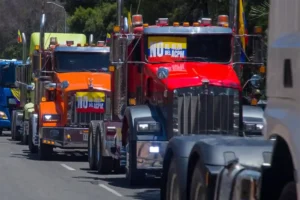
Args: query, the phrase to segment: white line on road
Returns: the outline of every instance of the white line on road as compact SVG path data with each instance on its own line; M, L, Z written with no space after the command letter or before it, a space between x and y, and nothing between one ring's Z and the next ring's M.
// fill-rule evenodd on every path
M75 169L65 164L61 164L61 166L71 171L75 171Z
M117 196L122 197L122 195L116 191L103 184L99 184L99 186L114 194Z

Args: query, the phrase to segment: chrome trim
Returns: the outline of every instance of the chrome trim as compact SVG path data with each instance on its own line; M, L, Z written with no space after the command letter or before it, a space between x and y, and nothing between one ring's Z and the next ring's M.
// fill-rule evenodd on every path
M137 164L136 162L137 169L162 169L163 165L163 161L165 153L168 143L167 141L137 141L136 146L136 152ZM150 146L160 147L159 148L159 152L157 153L151 153L149 150Z

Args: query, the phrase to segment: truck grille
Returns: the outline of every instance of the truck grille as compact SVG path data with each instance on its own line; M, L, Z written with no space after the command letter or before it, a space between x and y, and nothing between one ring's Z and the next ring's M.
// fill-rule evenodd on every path
M173 117L173 129L174 133L187 134L196 134L220 131L223 132L228 133L239 129L240 113L239 95L239 91L234 89L229 88L225 88L213 86L209 86L206 90L202 87L188 88L183 88L179 89L174 92Z
M78 125L83 126L88 126L91 121L94 120L104 120L104 117L105 113L100 113L88 112L84 113L78 112L76 110L76 99L75 94L73 94L68 96L68 115L67 113L68 123L69 125L73 125L78 126Z

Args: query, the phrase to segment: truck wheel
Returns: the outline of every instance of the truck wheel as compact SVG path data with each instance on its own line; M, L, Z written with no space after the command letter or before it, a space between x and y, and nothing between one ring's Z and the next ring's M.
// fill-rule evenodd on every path
M290 183L286 184L280 196L279 200L297 200L296 184L293 182L288 182Z
M21 136L19 132L20 130L20 126L16 126L14 134L16 142L17 141L21 141Z
M204 180L205 174L204 176L203 170L201 165L200 160L199 160L196 165L193 172L192 176L192 180L190 190L190 200L201 200L206 199L206 193L205 178Z
M168 175L166 189L166 196L165 194L166 200L180 200L180 195L179 186L178 177L176 169L176 163L174 158L173 158L169 167L168 171Z
M34 146L33 140L32 127L32 123L30 119L29 121L29 129L28 142L28 146L31 153L36 153L38 152L38 148L35 144Z
M0 129L0 136L4 135L3 134L3 129Z
M49 145L44 144L43 145L42 140L40 140L40 145L38 147L38 156L39 160L49 160L51 158L53 150L53 147Z
M96 147L95 143L96 133L97 123L95 121L91 121L89 129L88 146L88 155L89 167L91 170L95 170L97 169L96 160Z
M104 157L102 152L101 133L100 128L97 128L96 135L96 155L97 169L98 173L102 174L106 174L111 172L112 168L112 163L113 165L112 158L110 157ZM101 127L101 124L100 125Z

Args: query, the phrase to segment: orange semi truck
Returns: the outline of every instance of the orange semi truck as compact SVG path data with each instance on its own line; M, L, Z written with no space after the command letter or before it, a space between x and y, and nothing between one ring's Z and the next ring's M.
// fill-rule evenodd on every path
M103 120L110 117L110 109L106 109L110 101L109 97L111 88L111 78L108 69L110 48L105 46L104 41L100 41L94 46L90 36L90 45L86 44L76 43L76 36L82 36L82 34L68 34L68 41L62 41L60 36L63 34L50 34L49 38L45 38L44 28L45 22L45 14L42 14L39 45L35 45L35 50L32 56L32 75L35 87L34 90L34 110L29 120L29 125L29 140L31 153L38 152L40 160L49 159L55 147L66 149L86 149L88 146L88 127L91 120ZM46 39L50 39L49 44L45 45ZM61 45L63 43L67 45Z

